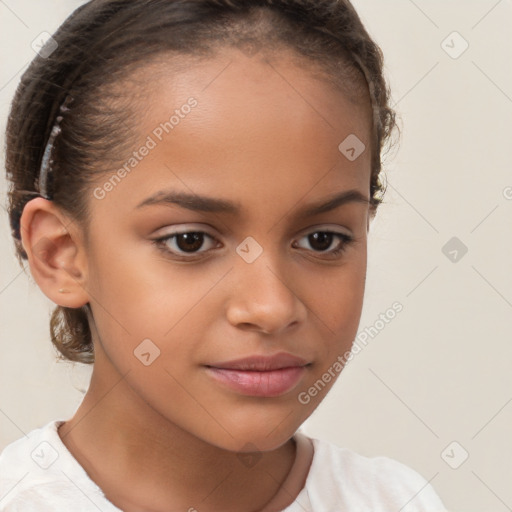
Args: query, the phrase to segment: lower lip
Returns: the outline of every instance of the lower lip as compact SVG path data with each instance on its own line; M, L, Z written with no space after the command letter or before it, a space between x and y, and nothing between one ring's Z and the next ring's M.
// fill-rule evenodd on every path
M269 371L248 371L207 367L208 373L216 380L233 390L246 395L261 397L274 397L282 395L292 390L298 383L302 377L305 371L305 367L292 367Z

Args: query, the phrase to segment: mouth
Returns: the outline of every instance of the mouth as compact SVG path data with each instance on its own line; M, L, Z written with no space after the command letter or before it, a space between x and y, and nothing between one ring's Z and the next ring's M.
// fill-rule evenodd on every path
M235 360L215 363L206 366L206 371L211 378L224 387L241 394L257 397L276 397L287 393L296 387L312 363L288 353L280 353L273 356L263 356L257 355Z

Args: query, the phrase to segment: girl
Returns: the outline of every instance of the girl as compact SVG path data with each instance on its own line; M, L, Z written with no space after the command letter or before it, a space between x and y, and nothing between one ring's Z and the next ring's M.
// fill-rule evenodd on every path
M19 260L27 259L38 286L57 306L51 318L51 340L65 359L95 364L88 392L72 418L51 422L8 446L0 457L0 509L8 511L198 511L202 512L397 511L440 512L444 507L435 492L414 470L386 457L368 458L298 432L300 425L312 414L343 369L358 327L363 302L369 225L382 199L380 152L395 126L380 50L369 36L349 0L92 0L75 11L39 52L22 79L13 102L7 129L7 174L11 182L9 214Z

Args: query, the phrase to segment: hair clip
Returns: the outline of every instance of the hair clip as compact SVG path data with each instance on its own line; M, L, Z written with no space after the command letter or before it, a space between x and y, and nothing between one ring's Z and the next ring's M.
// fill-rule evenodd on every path
M56 138L61 132L60 122L62 121L64 115L58 115L52 129L44 151L39 173L39 183L35 188L39 190L39 194L44 198L51 201L51 198L48 192L48 188L49 174L51 173L53 161L52 154ZM61 105L59 110L62 114L69 110L68 104L74 99L68 95Z

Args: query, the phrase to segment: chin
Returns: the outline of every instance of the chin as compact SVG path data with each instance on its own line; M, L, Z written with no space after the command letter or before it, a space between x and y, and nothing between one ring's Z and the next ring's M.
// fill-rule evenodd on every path
M222 449L234 452L264 452L276 450L286 443L295 433L301 423L292 425L288 422L282 422L283 418L287 414L283 414L280 420L275 422L267 422L265 421L257 422L250 418L245 424L238 424L236 428L230 428L226 427L227 432L219 428L215 429L215 433L211 431L202 439Z
M278 437L268 436L268 432L260 435L248 435L243 438L241 437L219 440L213 444L220 448L230 452L241 453L268 452L276 450L282 446L292 437L295 432L292 432L288 435L282 435Z

